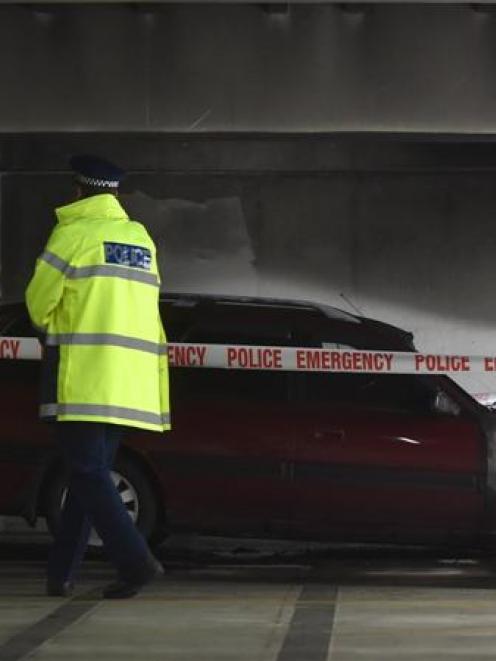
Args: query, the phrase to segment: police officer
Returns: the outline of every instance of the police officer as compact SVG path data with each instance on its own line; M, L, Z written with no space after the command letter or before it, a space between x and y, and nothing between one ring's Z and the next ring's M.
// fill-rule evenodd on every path
M131 427L161 432L170 428L166 340L158 310L159 280L155 246L143 225L129 219L117 198L118 187L124 172L104 159L86 155L74 157L71 162L75 175L77 200L56 210L57 223L37 264L26 292L26 301L32 322L44 337L41 418L57 422L55 436L69 473L69 484L60 524L48 561L47 590L48 595L67 596L72 592L76 573L84 554L92 525L101 538L108 556L118 573L117 581L103 591L104 598L126 598L134 595L147 583L164 572L132 522L109 474L124 428Z

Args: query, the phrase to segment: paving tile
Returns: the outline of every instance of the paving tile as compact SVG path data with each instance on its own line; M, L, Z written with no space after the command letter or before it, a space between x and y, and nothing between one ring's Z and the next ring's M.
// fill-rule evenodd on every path
M219 582L204 584L171 583L150 587L136 599L123 601L103 602L71 627L44 644L33 657L40 661L64 660L79 661L142 659L168 661L275 661L288 627L299 590L293 586L280 585L276 587L259 584L236 584Z
M496 647L496 591L479 589L388 587L357 587L341 587L338 603L333 637L329 657L330 661L388 661L444 661L450 659L473 661L481 661L494 658Z

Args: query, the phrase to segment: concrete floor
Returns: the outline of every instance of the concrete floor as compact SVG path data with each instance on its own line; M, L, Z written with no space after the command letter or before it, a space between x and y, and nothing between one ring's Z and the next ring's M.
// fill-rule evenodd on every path
M306 553L251 553L244 550L237 554L187 552L183 555L164 546L160 553L167 569L165 577L147 588L134 600L110 602L100 600L100 589L114 578L110 569L102 559L87 560L74 598L45 598L43 573L47 547L46 540L13 539L0 534L0 661L24 659L92 661L158 659L162 661L400 661L486 660L496 655L496 572L487 560L444 559L424 554L335 550Z

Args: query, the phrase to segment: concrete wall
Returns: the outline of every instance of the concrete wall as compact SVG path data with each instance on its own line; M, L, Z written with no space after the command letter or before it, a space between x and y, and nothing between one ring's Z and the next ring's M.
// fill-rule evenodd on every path
M292 5L287 15L273 16L258 5L232 5L30 5L0 5L0 139L2 290L5 296L20 297L33 262L53 222L50 208L70 198L69 155L76 151L95 151L115 159L131 172L124 200L132 212L149 224L163 250L165 283L169 289L302 296L344 306L343 293L367 314L413 329L422 348L452 351L493 351L494 197L496 102L496 13L469 5L371 4L356 12L340 5ZM471 380L471 390L496 389L486 378ZM452 135L483 135L482 142L462 143ZM373 142L368 137L373 131L390 135ZM366 134L364 139L346 135L347 130ZM429 142L424 135L452 137Z
M160 180L151 185L142 180L138 184L142 192L125 197L127 205L134 215L146 221L162 247L164 279L171 290L214 292L307 298L350 309L346 297L367 316L375 317L414 331L418 347L431 352L496 353L496 308L493 291L496 273L496 193L493 174L431 174L370 173L363 175L333 173L319 176L283 175L271 179L241 180L224 186L223 196L209 180L189 178L187 182L171 182L182 205L159 196ZM462 382L474 392L496 391L496 379L470 376ZM188 206L187 197L203 200ZM213 209L223 209L224 213L212 214ZM196 192L186 196L185 187Z
M257 4L154 5L138 8L131 5L0 5L0 131L124 130L129 131L340 131L344 130L494 132L496 112L496 13L472 9L474 5L371 4L357 12L335 4L292 5L286 17L270 15Z
M106 151L114 141L127 156L128 177L122 198L130 214L150 227L161 252L165 290L306 298L350 309L347 298L365 314L413 330L420 349L442 352L496 353L494 287L496 273L495 168L491 166L491 143L460 143L455 140L414 142L396 137L283 138L206 138L197 140L156 136L151 149L149 143L127 137L21 137L3 140L2 212L2 283L5 297L20 297L35 260L53 223L52 208L71 199L71 180L63 154L84 144ZM462 383L473 392L496 392L496 381L488 376L469 376ZM32 171L33 154L41 167L39 172ZM180 172L171 166L181 162Z

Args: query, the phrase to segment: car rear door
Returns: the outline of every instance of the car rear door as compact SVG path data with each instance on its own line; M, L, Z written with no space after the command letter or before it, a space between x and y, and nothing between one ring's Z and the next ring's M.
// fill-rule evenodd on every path
M165 491L168 518L172 526L223 532L259 534L283 532L287 527L292 494L291 484L286 478L291 446L292 432L288 417L290 407L287 372L271 371L182 367L171 369L172 428L160 452L160 475ZM216 322L206 318L182 337L181 341L227 344L281 344L281 339L277 325L262 323L253 313L232 318L232 314Z
M51 426L40 424L38 416L39 400L39 378L40 362L33 360L14 360L8 357L17 355L17 351L14 347L0 362L0 408L1 414L0 437L0 512L19 513L28 509L43 467L51 451ZM14 337L33 337L33 331L28 319L24 306L13 306L6 317L8 321L2 328L2 334Z
M403 375L372 375L308 373L298 375L300 392L294 423L295 441L292 470L295 490L294 511L295 525L301 532L350 538L379 537L392 541L396 538L472 534L479 528L483 513L483 440L477 421L462 412L456 416L432 412L433 381L426 377Z

